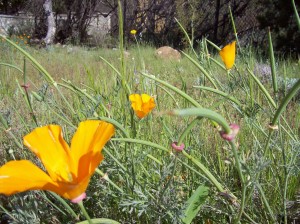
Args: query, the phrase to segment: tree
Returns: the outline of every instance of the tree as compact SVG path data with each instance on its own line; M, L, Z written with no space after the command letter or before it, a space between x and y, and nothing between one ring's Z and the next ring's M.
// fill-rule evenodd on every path
M258 17L259 22L262 29L266 29L267 27L271 27L272 37L274 41L274 46L276 50L284 52L291 52L295 54L295 55L299 54L300 50L300 33L296 23L296 20L291 1L281 0L262 0L261 3L261 13ZM297 7L299 12L300 4L300 0L295 1Z
M48 45L53 43L56 29L56 26L52 9L52 0L45 0L45 2L43 6L45 10L45 13L47 17L47 23L48 27L47 30L47 34L45 38L44 37L44 42Z
M0 14L10 14L8 15L14 14L20 11L24 6L26 2L26 0L0 0Z
M235 19L241 18L249 8L249 5L255 1L243 0L204 0L200 1L196 0L177 0L177 7L176 16L181 23L188 32L188 33L193 34L195 41L199 40L203 37L206 37L218 44L226 42L228 39L233 37L233 32L231 23L229 15L229 6L231 7L232 13ZM240 22L244 22L240 19L236 20L238 28L243 29L244 25Z
M88 38L87 31L90 24L91 20L95 14L101 14L101 10L104 6L111 14L116 7L113 1L105 0L101 1L97 0L63 0L65 1L54 0L54 11L58 13L62 13L66 14L66 19L60 27L58 27L57 37L59 41L72 40L70 41L82 43ZM112 8L113 10L109 10Z

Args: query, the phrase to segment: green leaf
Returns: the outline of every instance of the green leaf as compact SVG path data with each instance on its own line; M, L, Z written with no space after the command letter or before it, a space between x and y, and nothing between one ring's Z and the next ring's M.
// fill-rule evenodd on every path
M93 222L91 223L96 224L121 224L118 222L110 219L104 218L95 218L90 220ZM76 224L88 224L90 223L86 220L86 221L79 222Z
M188 224L192 222L192 221L198 213L201 207L201 206L205 201L208 195L208 187L202 185L197 188L197 189L188 200L186 203L186 207L183 213L184 215L182 218L183 223Z

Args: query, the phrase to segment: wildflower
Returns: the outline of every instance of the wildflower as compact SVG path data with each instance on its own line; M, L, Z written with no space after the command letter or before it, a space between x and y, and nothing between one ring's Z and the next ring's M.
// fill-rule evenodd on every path
M66 143L62 136L62 131L60 126L56 125L50 125L37 128L23 138L25 144L42 162L47 173L28 160L11 161L7 163L0 168L0 192L6 195L10 195L29 190L47 190L52 191L73 202L78 203L86 197L85 192L91 177L97 167L103 159L102 150L107 141L111 138L114 133L114 129L113 125L102 121L93 120L89 120L80 123L78 128L71 142L71 147Z
M223 131L221 131L219 132L222 138L228 141L233 141L238 133L239 131L239 127L240 129L239 125L235 124L230 124L230 129L231 129L230 133L227 134Z
M141 119L147 115L155 106L154 98L146 94L140 94L142 95L136 94L131 94L129 97L129 99L132 103L132 107L135 112L136 115Z
M235 60L235 55L236 41L233 41L233 42L227 45L223 48L221 50L219 53L224 63L227 70L231 69L233 67Z
M129 32L133 35L136 35L137 31L134 29L133 29Z

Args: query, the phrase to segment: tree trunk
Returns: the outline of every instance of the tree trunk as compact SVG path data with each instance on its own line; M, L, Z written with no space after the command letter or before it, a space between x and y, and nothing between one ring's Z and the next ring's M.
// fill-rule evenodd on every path
M54 40L56 30L56 26L54 16L52 9L52 0L45 0L43 7L44 7L47 18L47 24L48 26L47 30L47 34L45 38L44 39L45 44L48 45L52 44Z
M218 42L218 31L219 21L220 5L220 0L217 0L216 3L215 19L214 28L214 41L217 42Z

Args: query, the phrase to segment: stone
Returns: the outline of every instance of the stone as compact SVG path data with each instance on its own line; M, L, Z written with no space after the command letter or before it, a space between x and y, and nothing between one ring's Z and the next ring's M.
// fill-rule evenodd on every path
M157 49L156 48L155 55L160 58L170 60L168 59L174 60L178 60L178 62L181 58L181 55L179 51L168 46L165 46L161 47Z

